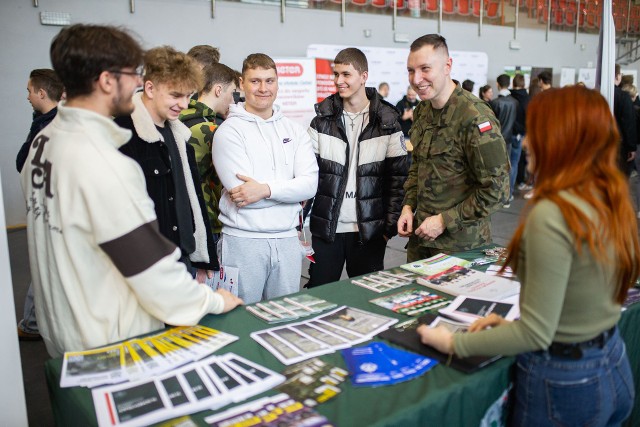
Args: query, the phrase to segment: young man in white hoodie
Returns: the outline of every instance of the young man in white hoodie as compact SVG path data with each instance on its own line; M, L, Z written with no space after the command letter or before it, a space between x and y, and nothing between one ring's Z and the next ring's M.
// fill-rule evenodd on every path
M267 54L250 54L243 62L241 85L246 95L246 102L231 106L228 118L218 129L214 137L212 149L214 165L224 188L220 202L220 219L223 224L221 241L217 244L222 267L235 267L239 269L238 295L248 304L299 291L302 258L304 254L298 239L296 227L300 224L301 202L313 196L317 190L318 170L310 139L304 128L283 116L278 106L274 104L278 89L278 77L274 61Z

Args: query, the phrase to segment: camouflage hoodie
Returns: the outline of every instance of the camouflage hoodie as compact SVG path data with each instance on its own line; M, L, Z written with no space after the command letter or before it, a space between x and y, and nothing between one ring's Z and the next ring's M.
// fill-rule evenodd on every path
M219 203L222 187L213 165L212 158L211 147L213 136L217 127L215 120L216 113L210 108L204 104L192 99L189 104L189 108L183 111L179 118L191 130L191 137L188 141L194 149L204 200L207 210L212 233L217 234L221 232L222 225L218 218L219 214Z

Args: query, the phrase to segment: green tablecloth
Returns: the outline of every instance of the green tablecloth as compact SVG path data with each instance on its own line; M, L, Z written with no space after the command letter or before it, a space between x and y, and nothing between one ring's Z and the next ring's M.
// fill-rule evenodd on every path
M353 387L347 382L342 385L342 393L336 398L317 407L318 411L326 416L338 426L463 426L477 426L490 405L497 400L509 384L513 358L506 358L474 374L467 375L440 364L418 379L391 386L373 388ZM251 360L277 371L282 371L285 366L249 336L251 332L272 326L249 314L243 306L230 313L202 318L201 324L239 336L239 340L221 349L218 353L234 352ZM56 424L60 426L97 426L90 390L82 387L60 389L59 385L62 363L62 359L51 359L45 364L46 373ZM372 304L368 301L380 295L345 281L341 281L310 290L311 294L339 304L352 306L404 320L408 318ZM640 307L635 307L624 313L620 326L627 345L637 385L640 381L640 329L632 327L640 323ZM340 352L321 356L326 362L345 368ZM193 420L202 425L206 425L203 420L212 411L205 411L192 415ZM458 254L465 258L472 259L480 255L478 251ZM640 409L635 409L633 417L636 426L640 421Z

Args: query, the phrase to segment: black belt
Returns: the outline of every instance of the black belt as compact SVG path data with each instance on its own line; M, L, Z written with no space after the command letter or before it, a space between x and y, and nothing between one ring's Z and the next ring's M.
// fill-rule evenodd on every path
M548 353L553 356L575 359L581 359L583 355L583 350L596 347L603 348L607 341L614 334L616 326L611 328L611 329L604 331L594 338L580 343L565 343L553 342L548 349Z

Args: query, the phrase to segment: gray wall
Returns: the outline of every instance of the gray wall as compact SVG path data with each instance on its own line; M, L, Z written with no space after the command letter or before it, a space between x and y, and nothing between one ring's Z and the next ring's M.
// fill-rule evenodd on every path
M0 141L0 169L2 176L7 225L24 224L24 203L15 166L15 156L28 131L32 110L26 99L26 83L29 71L34 68L50 67L48 49L51 39L59 31L59 27L42 26L39 22L39 11L70 12L73 23L86 22L128 26L137 32L147 47L169 43L182 51L196 44L211 44L221 48L222 62L238 70L246 54L260 51L276 56L305 56L307 45L314 43L391 47L409 47L394 42L390 16L352 13L347 15L346 27L341 27L339 12L287 8L286 22L281 24L279 7L233 3L217 1L216 19L211 19L209 0L136 0L136 13L129 13L129 0L39 0L40 7L33 8L33 0L0 0L0 73L5 102L0 103L0 115L4 136ZM477 24L454 22L443 22L442 32L452 50L469 51L486 51L489 57L489 78L501 73L505 65L552 66L559 73L561 66L580 68L596 62L597 36L581 35L575 45L573 33L553 32L546 43L544 31L520 28L518 35L522 50L509 50L509 42L513 37L513 28L485 25L482 37L478 37ZM408 34L411 40L420 35L437 31L437 21L424 19L398 18L398 31ZM363 29L372 29L372 37L364 38ZM638 68L637 63L626 68Z

